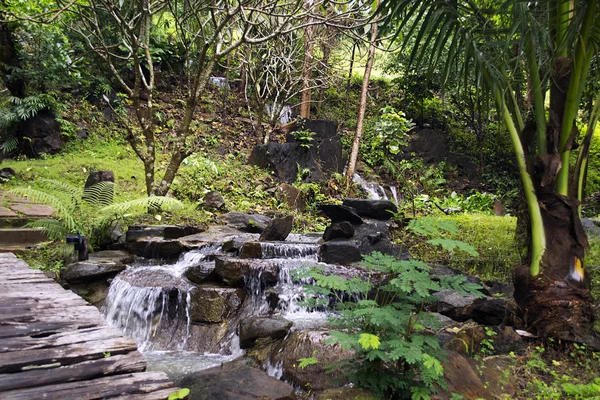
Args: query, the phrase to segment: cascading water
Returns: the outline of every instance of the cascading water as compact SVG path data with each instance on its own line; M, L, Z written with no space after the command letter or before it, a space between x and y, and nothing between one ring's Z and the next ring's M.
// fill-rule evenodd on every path
M399 199L397 189L395 186L388 186L389 190L389 194L386 190L383 185L375 183L365 181L359 174L353 174L353 182L359 185L367 194L370 199L375 200L388 200L392 201L397 204L399 204Z
M192 266L199 265L220 251L220 246L213 245L204 247L183 254L177 262L172 264L130 267L113 279L102 311L107 321L135 340L141 351L162 350L185 350L190 333L190 308L191 304L190 291L193 287L183 276L186 270Z

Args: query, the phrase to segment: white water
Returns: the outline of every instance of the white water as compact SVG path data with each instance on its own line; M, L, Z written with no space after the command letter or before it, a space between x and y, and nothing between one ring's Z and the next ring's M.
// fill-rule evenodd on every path
M158 349L185 351L190 334L191 316L190 317L191 299L190 290L194 287L181 277L189 267L199 264L211 256L219 252L221 246L213 245L204 247L183 254L178 261L172 264L131 267L113 279L102 311L108 323L120 329L123 333L136 341L141 352L146 352ZM167 330L171 336L167 342L168 349L164 349L165 343L157 344L155 339L163 330ZM161 281L149 282L148 276L155 277ZM137 281L142 282L138 285L130 283ZM176 292L176 301L172 296ZM185 320L185 324L177 323Z
M317 262L317 253L320 245L307 243L263 242L261 243L262 257L264 259L271 259L275 258L286 259L299 259Z
M399 199L397 189L395 186L388 186L390 194L388 194L385 188L381 185L377 183L369 182L365 181L360 175L355 173L353 176L353 182L359 185L368 195L369 199L376 200L388 200L393 202L399 205Z

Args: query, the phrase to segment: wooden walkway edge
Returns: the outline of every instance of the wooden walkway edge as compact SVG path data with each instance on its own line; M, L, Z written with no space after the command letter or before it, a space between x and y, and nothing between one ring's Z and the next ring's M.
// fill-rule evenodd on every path
M20 400L49 399L72 400L111 399L165 399L178 389L163 372L145 372L146 363L133 340L122 335L119 330L108 325L102 317L98 309L70 291L64 289L40 271L30 269L27 264L10 253L0 254L0 399Z

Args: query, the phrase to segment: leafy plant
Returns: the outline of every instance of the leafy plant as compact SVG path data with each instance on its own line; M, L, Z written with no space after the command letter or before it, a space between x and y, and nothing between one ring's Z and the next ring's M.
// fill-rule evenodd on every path
M294 138L299 142L300 146L306 148L310 148L314 139L315 132L312 131L307 129L303 129L299 130L296 130L291 133Z
M183 388L179 390L173 393L172 393L168 396L168 400L176 400L185 399L190 393L190 389L188 388Z
M42 229L51 240L63 240L67 234L78 233L90 237L90 244L95 245L99 243L103 236L116 224L126 218L135 215L145 213L150 209L181 207L181 203L176 199L156 196L146 197L119 203L113 203L114 189L114 182L101 182L83 190L75 186L56 180L40 179L35 182L37 187L19 187L9 190L8 194L25 197L34 202L51 206L54 211L54 217L36 220L27 224L28 227Z
M435 316L424 311L425 306L436 301L435 292L446 288L455 290L462 295L471 294L480 295L480 285L468 283L464 276L445 276L439 281L432 280L429 274L430 267L421 261L413 260L398 260L391 256L375 252L370 256L364 256L363 265L369 273L365 280L358 277L347 279L333 275L326 275L322 269L314 268L304 271L301 277L314 279L315 284L306 288L307 304L314 307L327 305L336 309L336 316L330 319L332 342L340 344L342 348L355 350L355 358L343 367L351 382L365 388L384 398L399 398L428 399L436 384L443 386L443 369L440 361L442 354L437 338L428 332L428 328L435 328L440 324Z

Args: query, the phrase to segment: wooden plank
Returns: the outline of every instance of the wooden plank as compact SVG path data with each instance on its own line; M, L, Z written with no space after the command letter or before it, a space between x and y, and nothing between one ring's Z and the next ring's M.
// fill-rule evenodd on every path
M137 346L133 340L125 337L120 337L72 344L61 346L21 351L0 353L0 373L11 373L26 369L41 368L51 366L71 365L83 361L102 358L107 354L116 355L126 353L137 350Z
M165 374L144 372L146 364L134 341L123 336L118 329L108 326L97 309L75 294L63 288L40 271L30 270L26 264L11 254L0 254L0 354L0 399L20 400L41 398L61 400L82 399L139 399L154 400L165 399L172 393L178 390Z
M56 332L70 330L84 329L104 325L103 323L96 318L90 319L85 319L87 316L83 316L79 321L36 321L28 323L17 323L0 325L0 339L30 335L40 336L51 332Z
M27 400L36 399L59 400L90 400L110 398L130 398L136 395L143 399L153 399L151 393L158 391L169 392L165 389L172 389L171 393L179 390L168 378L165 373L149 372L132 374L116 375L87 381L73 382L4 392L0 392L0 400ZM145 394L151 394L145 398L140 396Z
M24 336L8 338L3 339L0 343L0 353L14 351L31 350L35 349L59 346L113 338L123 337L121 331L115 328L106 326L100 326L81 330L62 332L50 332L50 334L39 337Z
M18 373L0 374L0 393L4 391L49 385L67 382L79 381L93 379L104 376L127 373L142 372L146 369L146 362L140 353L137 351L123 355L118 355L91 361L86 361L72 365L49 369L35 370L31 370Z

